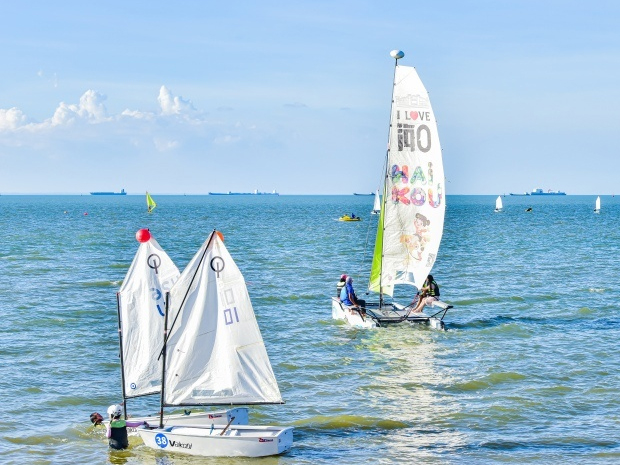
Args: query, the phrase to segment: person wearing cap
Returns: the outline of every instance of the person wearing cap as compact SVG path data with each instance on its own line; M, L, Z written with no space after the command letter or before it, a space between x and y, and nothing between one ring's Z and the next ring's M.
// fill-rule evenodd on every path
M127 430L127 427L149 426L147 422L143 421L127 421L120 418L122 414L123 410L121 405L113 405L108 408L108 413L110 417L110 422L106 425L107 429L106 434L111 448L119 450L126 449L129 445ZM103 422L103 418L100 414L96 412L90 415L90 420L96 427Z
M353 286L353 280L351 276L347 276L345 285L342 289L340 296L341 301L346 305L355 307L359 309L364 309L366 304L364 300L358 299L355 293Z
M340 280L337 284L337 292L336 296L339 297L340 297L342 290L344 287L346 283L347 274L342 274Z

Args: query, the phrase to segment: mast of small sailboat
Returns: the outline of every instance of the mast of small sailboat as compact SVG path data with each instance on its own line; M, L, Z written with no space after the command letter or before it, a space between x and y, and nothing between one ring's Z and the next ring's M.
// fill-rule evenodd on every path
M118 323L119 345L119 349L121 369L121 382L122 390L123 408L124 418L127 419L127 408L125 382L125 371L123 349L122 326L122 322L120 302L120 293L117 292L117 303Z
M384 250L384 245L383 236L385 229L385 204L387 201L387 195L389 168L390 144L392 133L392 117L394 102L394 94L396 81L396 72L398 65L398 60L404 57L404 52L397 50L393 50L390 54L395 60L395 64L393 76L392 96L389 115L390 121L388 132L387 149L385 159L385 168L383 188L383 193L381 210L379 224L378 228L381 228L380 241L381 239L381 263L380 270L382 270L382 266ZM382 271L379 272L379 308L382 308L384 299L383 297L382 278Z

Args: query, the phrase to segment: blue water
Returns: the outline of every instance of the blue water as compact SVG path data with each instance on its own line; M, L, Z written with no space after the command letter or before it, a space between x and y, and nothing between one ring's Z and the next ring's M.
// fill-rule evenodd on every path
M449 196L443 242L433 273L441 288L442 298L456 307L447 315L447 332L401 326L360 331L331 320L330 297L341 273L353 274L359 295L367 282L376 218L369 215L374 197L344 196L154 196L159 205L153 214L147 215L144 197L38 196L0 196L0 315L3 322L0 343L0 463L93 463L135 464L240 463L319 464L350 463L550 463L564 460L573 463L612 463L620 461L619 352L620 198L602 197L602 213L593 214L595 196L504 197L505 213L493 213L495 196ZM266 459L199 459L149 450L135 437L129 450L109 452L101 429L93 429L87 416L121 400L115 295L136 251L135 231L148 227L181 270L215 227L223 232L227 246L246 279L262 332L286 405L251 408L251 423L295 426L295 445L288 455ZM158 409L156 398L129 401L130 412L151 414ZM339 215L353 212L365 218L359 223L337 222ZM407 287L396 296L403 302L413 296Z

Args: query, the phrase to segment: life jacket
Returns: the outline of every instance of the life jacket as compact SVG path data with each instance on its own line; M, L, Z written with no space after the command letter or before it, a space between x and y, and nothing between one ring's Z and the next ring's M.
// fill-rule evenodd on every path
M439 287L435 281L434 280L430 283L429 284L429 289L427 295L430 296L439 297L440 295L439 291Z
M128 447L129 443L128 439L127 428L125 420L112 420L110 425L111 429L111 435L109 439L109 446L114 449L124 449Z

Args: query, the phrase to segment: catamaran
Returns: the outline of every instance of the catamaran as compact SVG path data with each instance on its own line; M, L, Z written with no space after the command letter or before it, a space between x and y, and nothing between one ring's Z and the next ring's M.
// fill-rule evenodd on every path
M405 306L385 300L392 297L395 285L406 284L414 286L420 290L435 262L442 236L445 210L444 178L441 149L437 132L437 125L427 92L414 68L397 64L405 53L396 50L390 53L396 61L394 74L392 103L384 177L382 201L376 236L374 254L370 274L369 291L379 293L379 301L367 303L365 309L348 308L338 297L332 297L332 316L336 319L344 319L352 326L367 328L402 322L425 323L439 329L444 327L443 319L451 306L441 301L434 302L431 313L413 313L414 305Z
M161 386L161 420L158 428L139 428L138 432L147 446L156 449L202 456L233 456L256 457L284 453L293 446L293 427L265 426L215 426L193 425L164 427L163 416L164 407L193 406L279 404L283 402L251 304L244 278L226 248L219 232L213 231L167 294L164 329L166 335L161 350L162 375Z
M595 207L594 212L596 213L600 213L601 205L601 203L600 196L597 196L597 198L595 202Z
M146 194L147 212L150 213L152 212L157 205L155 201L152 199L151 195L150 195L147 190Z
M381 208L379 190L376 190L375 194L374 195L374 202L373 209L371 212L371 214L375 215L380 213Z
M498 196L495 203L495 212L502 212L503 210L503 205L501 197L502 196Z
M165 310L164 295L179 278L180 274L176 266L147 229L141 229L135 234L140 245L117 296L119 342L120 346L121 378L124 413L127 419L126 399L159 394L161 387L161 364L157 359L163 343L163 331ZM248 408L238 408L213 412L196 412L183 414L169 415L164 418L164 423L168 425L192 424L225 425L234 417L235 424L248 424ZM131 418L136 421L145 421L151 424L157 424L159 416ZM134 434L136 429L130 429Z

